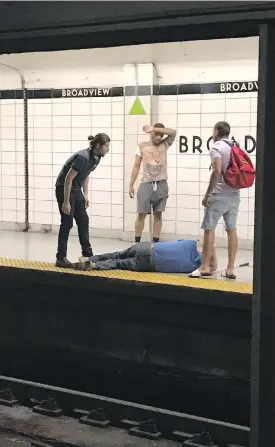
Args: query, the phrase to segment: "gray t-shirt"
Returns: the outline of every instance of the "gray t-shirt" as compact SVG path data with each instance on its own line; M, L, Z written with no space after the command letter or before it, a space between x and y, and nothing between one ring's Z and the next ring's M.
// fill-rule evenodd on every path
M230 162L231 154L231 146L226 141L232 144L232 140L220 140L213 143L210 152L211 162L213 163L214 159L218 158L222 158L222 172L226 172L227 169ZM232 194L239 193L239 191L227 185L224 180L222 175L220 182L217 185L213 192L213 193L228 194Z

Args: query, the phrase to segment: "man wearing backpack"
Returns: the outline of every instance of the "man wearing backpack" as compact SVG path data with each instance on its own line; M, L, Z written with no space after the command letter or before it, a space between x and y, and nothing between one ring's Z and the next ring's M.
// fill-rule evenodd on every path
M201 204L205 207L205 213L202 227L204 230L202 261L200 268L192 272L190 276L194 278L212 276L210 268L210 260L215 238L215 229L221 217L223 217L228 237L228 262L227 267L222 276L231 279L236 279L234 272L234 266L238 242L236 227L240 201L240 189L250 187L254 183L255 175L255 170L249 157L246 152L242 150L234 139L229 140L230 126L227 122L219 122L214 126L213 133L213 142L210 152L212 171L208 188Z

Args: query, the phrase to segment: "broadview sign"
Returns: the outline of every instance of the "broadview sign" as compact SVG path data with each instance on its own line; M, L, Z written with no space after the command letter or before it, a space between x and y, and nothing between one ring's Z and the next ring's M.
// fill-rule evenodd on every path
M206 143L206 146L204 145L201 136L195 135L188 139L188 137L184 135L179 135L179 153L187 153L200 154L210 149L213 138L209 137ZM250 135L245 135L244 140L244 145L243 149L247 151L247 153L251 154L256 151L256 141L254 137Z

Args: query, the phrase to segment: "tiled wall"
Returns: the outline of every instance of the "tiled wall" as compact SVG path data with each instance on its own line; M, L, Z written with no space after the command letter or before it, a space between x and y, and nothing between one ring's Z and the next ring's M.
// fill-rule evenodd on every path
M209 93L206 88L205 93L194 94L190 92L167 94L153 95L156 78L152 64L141 64L139 84L149 86L150 95L141 89L140 98L145 109L145 115L130 116L129 112L134 99L132 95L101 97L76 97L70 98L58 97L45 86L48 90L38 90L29 94L28 105L29 149L29 193L30 223L33 229L41 229L41 225L52 225L57 229L60 219L54 196L54 182L63 164L72 153L87 146L87 135L104 131L111 136L111 150L90 177L90 206L89 210L91 234L106 237L123 237L132 240L136 213L136 201L129 198L128 189L137 143L149 138L142 133L142 125L157 121L163 122L165 126L177 129L177 138L168 155L170 197L163 218L163 238L168 239L185 236L198 237L202 234L200 227L203 215L201 201L210 176L209 169L210 162L206 142L211 135L213 125L219 120L228 120L232 128L232 133L243 147L245 135L256 136L257 93ZM24 223L24 161L23 100L17 90L13 98L0 100L0 148L1 152L0 175L0 221L5 224ZM241 209L238 226L240 238L245 242L253 240L254 198L254 188L242 192ZM202 140L201 152L192 151L192 136L199 136ZM180 154L179 141L180 135L188 138L189 150ZM161 68L165 81L169 82L169 73L175 75L172 67ZM217 228L217 236L222 242L225 235L222 222ZM124 86L133 85L132 79L124 78ZM255 151L250 155L255 163ZM58 88L62 87L60 78L57 83ZM145 231L149 231L148 219ZM220 68L220 80L222 80L222 69ZM191 88L195 88L190 79Z
M88 146L87 135L103 132L107 133L112 138L112 150L102 161L90 179L90 205L89 212L91 228L96 229L123 230L123 169L124 127L124 97L102 97L100 98L73 98L29 99L29 139L30 161L30 223L38 225L44 224L53 225L60 225L60 218L54 195L54 187L56 178L64 162L75 152Z
M24 184L24 129L23 106L23 99L12 99L0 100L0 151L1 157L0 170L1 174L0 179L0 204L1 202L0 213L1 221L8 222L15 222L19 223L24 222L25 195Z

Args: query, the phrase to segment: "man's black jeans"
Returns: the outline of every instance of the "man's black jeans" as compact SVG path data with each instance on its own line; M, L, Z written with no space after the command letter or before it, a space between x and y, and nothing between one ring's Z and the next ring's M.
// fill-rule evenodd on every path
M155 271L154 252L154 245L150 242L143 242L136 244L123 251L110 253L106 253L101 255L97 255L90 257L90 261L96 264L96 270L110 270L114 269L136 271Z
M82 256L89 257L93 255L92 249L89 240L89 220L85 205L85 200L81 189L75 189L71 191L70 201L71 207L71 215L63 214L62 207L64 200L64 187L62 186L56 188L56 197L61 217L61 223L58 238L58 248L56 257L58 261L67 257L67 245L70 231L73 226L73 219L75 219L78 229L79 240L82 248Z

